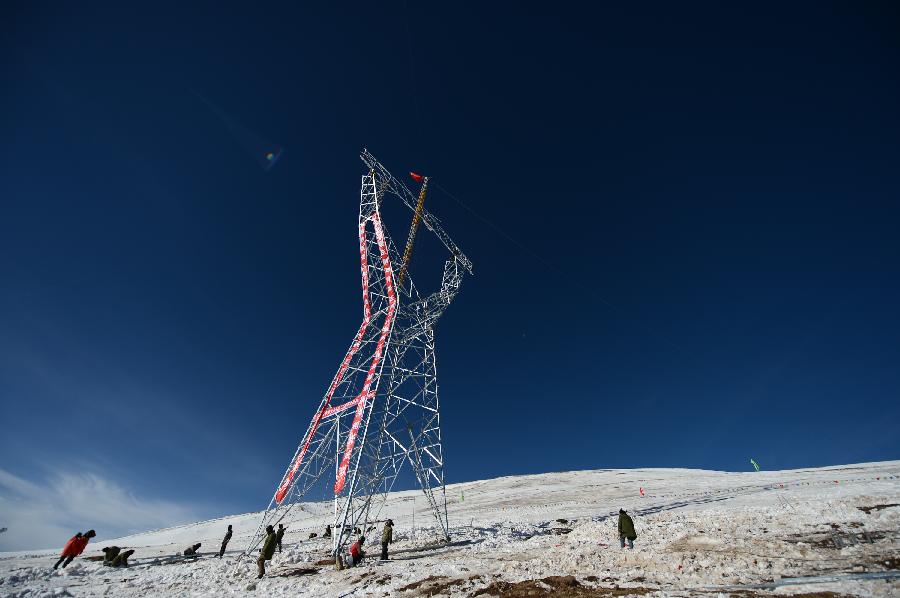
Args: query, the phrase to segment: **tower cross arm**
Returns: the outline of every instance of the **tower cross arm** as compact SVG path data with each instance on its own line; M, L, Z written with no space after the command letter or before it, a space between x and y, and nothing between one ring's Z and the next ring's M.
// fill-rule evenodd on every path
M416 324L412 325L405 332L404 340L415 337L423 332L439 318L457 295L462 281L462 276L459 267L463 262L451 257L445 264L441 288L425 298L405 306L402 310L404 315L416 316Z

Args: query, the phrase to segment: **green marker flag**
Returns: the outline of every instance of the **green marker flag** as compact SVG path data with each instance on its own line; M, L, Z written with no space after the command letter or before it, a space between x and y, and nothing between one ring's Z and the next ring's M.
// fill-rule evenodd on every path
M464 494L465 493L461 492L461 502L465 501L464 500Z
M756 472L758 472L760 471L760 467L757 462L753 459L751 457L750 462L753 466Z

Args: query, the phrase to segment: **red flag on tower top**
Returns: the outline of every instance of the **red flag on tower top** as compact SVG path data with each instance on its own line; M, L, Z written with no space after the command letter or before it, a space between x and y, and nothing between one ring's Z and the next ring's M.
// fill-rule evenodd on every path
M410 176L418 183L422 183L425 177L422 175L418 174L414 172L409 172Z

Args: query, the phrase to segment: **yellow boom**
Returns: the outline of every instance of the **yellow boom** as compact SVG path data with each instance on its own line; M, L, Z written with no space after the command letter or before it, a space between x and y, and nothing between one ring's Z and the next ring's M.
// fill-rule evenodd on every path
M420 192L410 228L406 246L404 251L402 263L398 276L398 288L402 288L411 257L415 238L422 216L428 182L428 177L424 177L423 183Z

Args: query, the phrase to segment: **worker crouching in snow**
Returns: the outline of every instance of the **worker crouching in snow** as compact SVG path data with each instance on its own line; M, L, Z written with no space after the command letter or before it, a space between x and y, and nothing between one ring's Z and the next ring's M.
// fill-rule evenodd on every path
M183 551L183 556L194 556L198 554L198 551L201 546L201 543L197 543Z
M113 546L111 547L106 547L102 548L102 552L104 553L103 564L109 566L118 555L121 551L121 547Z
M128 562L128 558L135 552L132 548L123 552L121 552L114 558L110 564L110 566L118 568L119 567L123 567L127 568L129 566Z
M619 510L618 529L621 547L625 549L625 544L627 539L629 549L634 549L634 544L633 543L636 538L636 534L632 518L628 515L624 509Z
M271 525L267 525L266 530L267 534L257 562L258 568L258 579L263 577L265 573L265 561L272 559L277 545L277 538L276 533Z
M78 533L74 536L66 543L59 559L53 568L55 571L61 562L64 568L73 561L75 557L81 555L88 543L90 539L96 536L95 530L89 530L84 534Z
M365 553L362 547L365 540L364 536L360 536L358 540L352 544L349 550L350 558L349 566L353 567L359 564L363 560Z

